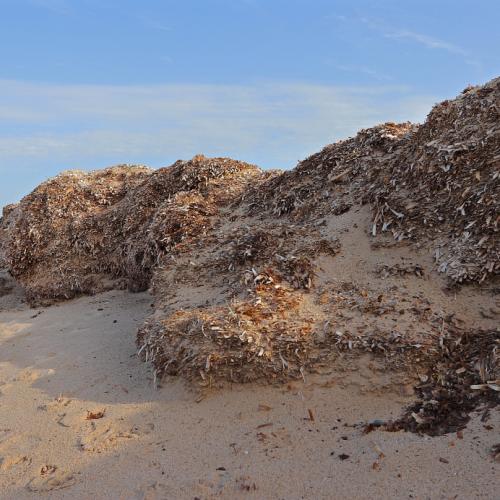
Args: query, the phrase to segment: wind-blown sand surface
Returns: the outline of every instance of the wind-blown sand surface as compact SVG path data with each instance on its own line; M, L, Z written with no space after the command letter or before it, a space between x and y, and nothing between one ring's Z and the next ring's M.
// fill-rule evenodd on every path
M490 450L499 440L500 416L494 409L486 423L476 413L464 432L432 438L409 433L376 431L363 435L362 426L367 420L396 418L410 399L365 357L356 366L280 386L235 385L224 390L200 394L178 379L168 380L155 390L149 366L138 359L134 333L150 310L150 295L114 291L40 309L29 309L22 301L22 294L16 290L0 299L0 497L5 499L44 498L117 498L129 499L196 498L498 498L498 464L491 459ZM103 418L87 420L87 412L104 412Z

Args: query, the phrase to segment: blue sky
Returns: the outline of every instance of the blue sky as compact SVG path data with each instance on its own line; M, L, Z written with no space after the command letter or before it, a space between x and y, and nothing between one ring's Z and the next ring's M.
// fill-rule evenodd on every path
M331 142L354 134L358 129L386 121L423 121L432 104L457 94L469 83L483 83L500 74L500 2L496 0L417 0L329 0L41 0L0 0L0 206L17 200L44 179L68 168L93 169L119 163L140 163L158 167L198 154L230 156L268 167L292 168L299 160Z

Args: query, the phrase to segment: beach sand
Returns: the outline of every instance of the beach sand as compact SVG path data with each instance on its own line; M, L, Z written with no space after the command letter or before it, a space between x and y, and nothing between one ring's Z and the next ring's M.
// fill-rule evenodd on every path
M285 385L267 386L253 384L201 392L179 379L165 380L155 389L150 367L138 358L135 343L136 329L151 310L151 298L147 293L133 294L117 291L81 298L47 308L31 309L23 302L21 291L15 289L0 299L0 499L68 498L159 499L258 498L298 499L303 498L460 498L498 498L500 464L494 461L489 450L499 442L500 414L494 409L487 421L481 421L481 413L475 413L464 432L432 438L403 432L392 433L378 430L364 435L363 424L371 420L396 418L411 399L411 392L395 384L366 356L355 365Z

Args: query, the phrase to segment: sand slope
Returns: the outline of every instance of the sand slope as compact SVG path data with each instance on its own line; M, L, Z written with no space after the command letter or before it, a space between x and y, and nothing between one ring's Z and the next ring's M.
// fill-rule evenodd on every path
M114 291L42 309L28 309L15 292L0 299L0 498L121 498L126 499L205 498L496 498L499 466L490 455L490 448L499 441L500 415L494 409L486 423L476 414L461 437L454 434L431 438L408 433L375 431L365 435L360 424L375 419L395 418L409 399L404 389L396 386L368 360L362 357L357 365L285 385L265 387L249 384L211 393L197 393L178 380L166 380L160 388L154 390L149 367L137 358L134 337L137 326L150 311L150 295ZM87 412L105 411L103 419L86 420Z

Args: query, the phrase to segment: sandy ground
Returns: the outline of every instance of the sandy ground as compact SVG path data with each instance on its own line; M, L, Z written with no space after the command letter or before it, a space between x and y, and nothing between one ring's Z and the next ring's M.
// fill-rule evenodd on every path
M371 362L363 359L357 369L328 373L284 386L267 387L250 385L202 394L178 380L165 381L155 390L148 365L138 359L134 342L136 329L150 309L150 295L111 292L41 309L31 309L22 303L21 293L15 292L0 298L0 495L1 499L74 498L162 499L167 498L278 498L282 499L317 498L498 498L500 464L493 462L488 452L499 440L500 414L494 411L486 424L476 414L463 434L431 438L405 433L374 432L364 435L360 425L368 420L396 417L409 397L400 389L388 383ZM87 412L105 412L102 418L87 420Z

